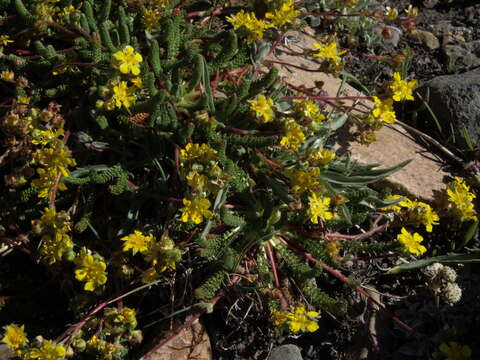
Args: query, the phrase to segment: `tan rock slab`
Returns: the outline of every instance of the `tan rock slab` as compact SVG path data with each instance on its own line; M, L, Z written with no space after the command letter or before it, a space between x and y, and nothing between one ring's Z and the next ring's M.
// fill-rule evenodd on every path
M289 39L288 46L281 45L277 46L275 53L265 59L292 64L312 71L306 71L288 66L278 64L274 64L279 70L280 77L287 83L298 87L302 87L314 93L318 93L320 89L319 85L323 84L321 90L326 91L330 97L337 95L342 84L341 80L329 74L318 71L320 63L315 57L298 55L305 50L316 50L312 43L319 41L312 36L313 29L307 27L304 32L294 31L288 31L285 38ZM364 96L362 93L345 83L338 96ZM354 101L345 101L345 104L352 104Z
M399 194L406 195L431 203L436 201L444 190L451 175L442 169L442 161L420 144L400 125L394 124L385 126L376 133L377 140L368 146L363 145L354 140L351 132L345 132L344 136L347 140L337 149L338 153L350 152L353 159L363 163L381 163L380 168L394 166L409 159L413 161L400 170L386 178L382 183L391 187Z
M436 197L444 190L450 174L442 170L442 163L423 146L416 142L414 138L403 128L396 124L389 127L385 126L376 133L377 141L368 146L362 145L356 141L353 131L345 130L337 149L339 155L349 152L354 160L364 163L378 163L383 165L379 167L390 167L412 158L412 162L386 179L385 184L393 188L399 194L406 195L429 202L434 202ZM317 94L319 90L318 83L323 82L323 90L327 91L329 96L336 96L343 81L331 75L319 72L312 72L278 64L274 64L279 68L279 73L283 80L297 87L303 87ZM307 69L317 70L320 65L314 57L307 58L298 54L305 49L315 50L313 44L316 40L312 35L312 30L307 28L307 33L295 31L287 33L288 38L292 40L288 47L278 46L279 51L268 58L275 61L289 63ZM339 96L363 96L363 94L345 83ZM363 100L359 102L368 108L372 106L372 102ZM353 103L346 101L346 105Z
M207 333L204 327L197 321L192 326L183 330L171 340L161 347L155 350L148 358L148 360L212 360L212 351L210 341ZM139 360L147 360L146 356Z

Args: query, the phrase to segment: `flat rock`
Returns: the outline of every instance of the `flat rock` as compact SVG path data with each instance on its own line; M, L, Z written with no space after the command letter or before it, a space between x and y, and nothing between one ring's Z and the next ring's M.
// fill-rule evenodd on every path
M416 29L410 33L409 37L414 40L421 43L431 50L434 50L440 48L440 42L436 36L432 33L427 31Z
M277 347L273 349L267 359L268 360L303 360L300 349L295 345L291 344L286 344L288 345L282 345Z
M480 143L480 68L479 69L463 73L464 74L439 76L424 84L417 91L424 96L429 92L429 105L436 116L443 130L443 135L447 137L451 136L450 129L454 129L454 134L456 145L463 148L467 148L467 143L464 137L464 132L468 133L474 147ZM425 122L425 132L430 128L435 128L434 118L426 111L420 115Z
M212 360L212 351L210 341L207 333L204 327L197 321L192 326L183 330L172 339L161 347L157 349L147 357L146 355L139 360L189 360L193 359L198 360Z
M294 31L287 32L286 36L289 41L288 48L281 45L277 47L275 53L265 59L270 60L287 63L309 70L307 71L292 67L278 64L274 64L279 70L279 74L286 83L317 93L321 90L326 92L330 96L336 96L338 92L340 96L364 96L362 93L347 84L340 90L341 80L331 75L319 71L320 63L313 55L307 56L297 55L305 50L314 51L317 49L312 44L319 41L312 36L314 30L306 26L304 32ZM346 100L345 104L352 104L353 101ZM364 103L371 103L369 102L361 101Z
M336 149L340 155L350 152L353 159L363 163L380 163L384 167L391 167L409 159L414 160L404 168L388 177L385 181L387 185L393 187L398 193L411 196L429 202L433 202L436 194L444 190L448 174L441 169L441 163L411 136L408 132L398 125L394 125L393 128L384 127L376 133L377 141L367 147L356 141L352 131L345 129L346 133L342 135L339 147ZM303 87L313 92L319 93L318 82L323 82L322 89L327 92L329 96L335 96L342 84L341 80L325 73L306 71L291 67L275 64L279 68L279 72L286 82L298 87ZM268 58L275 61L285 62L309 69L315 70L319 68L319 64L314 57L306 58L295 54L280 45L278 53ZM296 41L288 47L296 52L301 52L305 49L314 50L313 43L317 40L310 35L299 32L291 32L286 35ZM340 96L361 96L364 94L345 83ZM361 101L364 106L371 107L372 103L366 100Z
M353 139L353 130L346 130L342 135L345 139L337 149L337 153L343 154L347 151L351 153L352 158L362 163L379 163L383 165L379 168L394 166L408 159L413 160L403 168L391 175L379 184L373 184L378 186L383 184L392 187L395 192L402 195L407 195L428 202L432 203L438 200L438 196L443 192L451 175L442 169L442 163L423 146L416 142L414 138L400 125L394 124L384 127L375 133L377 140L368 146L362 145Z

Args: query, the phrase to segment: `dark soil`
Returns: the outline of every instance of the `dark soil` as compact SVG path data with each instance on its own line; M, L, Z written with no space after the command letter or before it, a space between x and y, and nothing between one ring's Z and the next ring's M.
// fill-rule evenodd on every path
M476 1L453 1L451 5L445 4L447 0L440 0L438 5L432 8L426 8L421 1L412 2L405 0L387 0L384 5L397 8L400 12L407 8L410 3L419 8L420 12L416 20L416 28L438 34L441 28L448 27L452 35L467 42L480 39L480 4ZM434 50L430 50L423 44L408 37L403 28L403 35L396 47L389 45L376 49L378 55L388 56L409 48L413 56L411 66L408 71L411 78L415 78L421 83L429 80L437 76L448 74L446 59L441 48ZM360 54L366 51L362 46L360 41L359 47L353 49L345 59L345 70L353 74L363 82L367 87L381 90L387 81L391 81L392 69L375 59L370 59ZM439 35L440 46L443 41L443 36Z

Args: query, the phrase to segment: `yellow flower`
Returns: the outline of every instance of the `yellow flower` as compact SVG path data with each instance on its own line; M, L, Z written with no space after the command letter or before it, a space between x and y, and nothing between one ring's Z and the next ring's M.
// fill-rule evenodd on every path
M300 125L295 122L295 120L290 118L286 121L285 125L285 129L286 135L281 138L280 145L287 148L291 150L297 150L302 143L305 139L305 136Z
M318 198L316 194L312 192L309 198L309 209L310 219L313 224L318 224L318 218L325 220L329 220L333 218L333 213L329 211L328 212L331 201L331 198L325 197Z
M11 40L9 35L0 35L0 46L4 46L8 45L8 44L13 42L13 40Z
M21 327L14 324L11 324L4 327L5 333L2 341L6 344L13 350L19 349L23 345L28 342L28 340L24 331L24 326L22 325Z
M145 255L145 260L151 263L155 266L156 271L160 273L168 269L175 270L176 268L176 263L181 260L181 250L174 247L174 241L167 236L162 236L160 241L153 243L149 250Z
M149 235L145 236L141 231L135 231L135 232L120 239L124 241L123 248L123 252L127 252L131 249L134 255L138 252L144 253L148 250L153 240L153 235Z
M141 77L137 77L130 79L130 80L134 86L138 89L142 89L143 88L143 84L142 79Z
M295 100L295 106L296 110L300 112L302 116L308 119L313 121L315 125L319 125L326 119L325 115L321 113L318 104L313 100Z
M134 50L133 46L127 45L124 49L117 52L113 55L114 61L114 67L118 69L121 73L126 74L131 73L136 76L140 74L140 69L139 65L143 60L142 56Z
M34 348L30 351L29 358L33 359L44 360L60 360L64 358L66 354L66 350L63 345L58 345L54 343L50 340L46 340L39 348Z
M46 169L42 168L38 168L37 171L39 178L33 179L31 183L33 187L38 188L38 198L50 198L52 194L52 188L56 181L58 173L58 170L54 168L48 168ZM57 189L60 191L64 191L67 189L66 184L60 183Z
M293 21L301 12L299 10L295 10L294 5L294 0L287 0L282 3L279 9L275 9L274 13L268 12L266 13L265 17L271 20L274 26L282 26Z
M31 98L29 97L19 97L18 99L18 103L23 105L27 105L31 103L30 102Z
M434 225L438 225L439 223L439 217L437 213L431 208L431 206L425 203L421 202L417 202L417 206L418 218L419 222L423 223L425 227L427 232L432 232L432 226Z
M68 17L73 14L80 9L81 5L81 3L78 8L75 8L75 6L71 5L64 7L63 7L61 11L58 15L61 17Z
M15 75L14 72L10 71L2 71L0 74L0 78L5 81L9 82L13 82L14 80Z
M263 37L263 32L272 25L268 24L261 20L258 20L253 12L245 14L243 9L236 14L226 18L234 27L235 30L240 28L244 28L247 32L247 43L249 44L256 40L261 40Z
M113 86L113 93L112 100L114 100L115 104L116 107L120 108L123 106L128 109L133 101L135 101L135 97L133 96L132 95L134 90L133 89L128 87L126 81L120 81L118 84Z
M313 56L318 57L320 57L332 60L337 66L340 62L340 56L347 52L348 51L344 50L338 51L336 42L332 42L326 45L316 43L312 44L318 49L318 52Z
M319 312L309 311L307 312L304 306L299 306L295 308L293 315L289 321L288 325L291 331L295 333L302 331L315 332L319 327L317 323L314 318L319 316Z
M200 174L196 171L190 171L186 177L188 186L197 191L202 191L205 187L209 179L205 176Z
M191 219L196 225L202 222L204 217L208 219L212 217L213 213L208 209L211 205L210 201L206 198L202 198L192 199L190 200L185 198L182 200L184 207L179 210L183 213L181 218L183 222L187 222Z
M276 326L280 326L286 323L291 317L290 315L289 317L289 313L282 312L275 309L271 309L271 314L270 321Z
M393 100L389 98L383 100L383 101L378 98L379 97L374 96L373 98L375 102L375 106L373 110L372 109L372 114L375 118L380 119L386 123L394 123L396 115L393 109Z
M318 167L314 167L307 172L300 170L295 171L287 175L291 182L293 192L300 193L310 190L314 187L320 183L317 180L320 173L320 169Z
M405 8L405 13L410 17L414 18L418 16L419 15L419 11L418 8L414 7L410 4L408 8L406 10Z
M448 197L451 205L454 210L457 214L461 221L470 220L476 221L478 220L473 202L472 202L476 197L475 193L470 192L470 189L461 178L455 176L455 180L448 185L447 192Z
M184 147L186 148L179 151L183 161L197 160L198 161L209 161L215 159L216 151L211 148L206 144L189 143Z
M58 140L51 142L48 148L40 148L33 154L33 158L36 163L41 165L49 169L54 169L61 172L63 176L68 176L69 174L68 166L75 166L76 164L75 160L71 156L70 151L64 146L63 142L57 139Z
M75 271L75 276L77 280L85 282L84 290L89 291L93 291L97 288L103 285L107 282L107 278L105 270L107 265L101 260L96 260L91 254L86 254L81 257L80 261L80 265Z
M388 20L393 21L398 17L398 10L394 8L391 8L387 6L385 12L385 16Z
M145 27L148 32L151 32L154 28L158 28L160 25L159 19L163 16L163 13L158 9L144 9L142 14L141 21L142 23Z
M33 135L32 143L36 145L40 145L44 146L50 143L64 134L64 130L62 129L55 130L55 131L51 129L45 129L47 130L33 131L32 135Z
M42 244L39 250L40 255L50 264L52 264L58 261L61 261L64 253L65 253L73 248L73 243L69 235L65 232L65 228L61 230L59 230L52 234L46 234L42 236Z
M311 162L317 162L321 164L322 165L326 165L332 161L336 156L335 152L332 151L327 149L316 148L316 149L311 150L308 157L308 161Z
M465 360L470 358L472 353L470 347L466 345L462 346L462 345L456 342L450 341L451 342L441 344L439 347L441 354L445 357L444 360Z
M255 112L258 120L262 123L266 123L271 121L274 119L275 115L273 108L273 100L264 96L266 95L261 94L254 100L250 100L246 101L250 104L250 109Z
M408 82L402 79L400 73L396 72L394 74L394 81L390 84L390 88L393 93L392 97L394 101L410 100L414 100L414 97L412 95L412 91L418 84L416 80L412 80Z
M411 234L403 227L401 230L401 234L397 234L397 240L402 244L403 244L407 251L413 254L418 255L425 253L427 249L422 245L419 244L423 241L423 237L417 233Z

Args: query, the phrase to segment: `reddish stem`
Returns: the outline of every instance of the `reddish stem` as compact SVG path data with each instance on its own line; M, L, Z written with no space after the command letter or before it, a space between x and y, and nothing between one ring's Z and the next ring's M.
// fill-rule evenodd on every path
M363 295L368 299L375 304L380 308L395 322L401 327L405 330L410 333L414 333L413 329L398 318L394 313L389 310L382 304L373 298L372 298L370 294L358 285L356 284L352 284L352 280L348 278L338 271L329 266L322 261L315 258L310 254L298 248L286 240L282 237L276 237L279 241L306 259L315 263L323 267L325 270L345 284L354 285L356 291Z
M355 239L355 240L369 237L374 234L383 230L387 227L387 224L383 224L385 225L378 226L371 230L365 233L356 235L347 235L339 233L326 233L325 236L331 238L351 239Z
M275 49L281 42L285 37L286 33L286 31L283 31L280 35L279 37L274 44L273 44L268 53L266 56L267 57L268 57L273 53Z
M271 246L268 242L266 245L267 255L269 259L273 274L274 275L275 285L277 289L280 289L280 283L277 271L277 269Z
M286 96L279 98L282 100L299 99L301 100L306 99L327 100L354 100L363 99L372 100L372 97L368 96L351 96L331 97L313 95L309 95L307 96Z
M336 17L364 17L377 18L373 15L370 15L366 13L364 13L342 14L337 12L303 12L303 14L308 15L319 16L323 16L327 17L331 16Z

